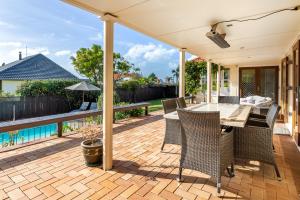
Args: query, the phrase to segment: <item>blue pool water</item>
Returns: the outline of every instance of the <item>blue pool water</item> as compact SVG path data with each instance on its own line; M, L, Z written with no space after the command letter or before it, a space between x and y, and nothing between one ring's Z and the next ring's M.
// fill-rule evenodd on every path
M50 124L48 125L31 128L21 130L17 131L17 133L12 136L10 136L10 134L6 132L2 133L0 133L0 147L4 145L10 141L14 140L14 144L20 144L33 141L40 139L49 137L55 135L57 135L57 124Z

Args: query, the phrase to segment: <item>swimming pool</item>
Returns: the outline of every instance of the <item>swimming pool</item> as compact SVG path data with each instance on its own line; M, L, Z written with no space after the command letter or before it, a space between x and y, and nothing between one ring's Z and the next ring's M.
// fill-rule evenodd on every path
M14 133L16 134L9 134L8 132L0 133L0 143L1 147L3 147L10 143L13 143L13 145L26 143L29 142L44 138L51 137L49 136L57 135L57 124L50 124L48 125L40 126L26 129L20 130L16 132Z

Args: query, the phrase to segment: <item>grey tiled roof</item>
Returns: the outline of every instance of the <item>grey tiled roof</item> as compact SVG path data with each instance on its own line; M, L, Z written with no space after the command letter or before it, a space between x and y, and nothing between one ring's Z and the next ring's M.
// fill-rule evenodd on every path
M56 79L78 79L77 77L60 66L45 56L41 54L26 57L21 60L18 60L0 67L0 80L33 80Z

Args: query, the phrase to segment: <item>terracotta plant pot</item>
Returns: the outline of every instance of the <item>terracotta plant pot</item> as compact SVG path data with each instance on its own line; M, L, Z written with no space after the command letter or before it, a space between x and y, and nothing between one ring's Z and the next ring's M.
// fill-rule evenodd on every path
M92 140L84 140L81 144L83 151L83 155L85 159L87 167L88 166L98 166L102 164L103 152L103 146L102 139L98 138L92 142Z

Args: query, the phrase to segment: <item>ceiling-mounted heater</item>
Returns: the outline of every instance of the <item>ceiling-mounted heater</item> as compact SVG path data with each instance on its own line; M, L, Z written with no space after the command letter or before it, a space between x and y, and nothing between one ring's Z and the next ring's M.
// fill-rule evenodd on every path
M277 10L271 12L261 16L260 17L243 19L242 20L238 19L229 20L225 21L221 21L216 23L211 26L212 27L210 31L210 32L207 33L206 36L221 48L226 48L231 47L225 39L226 34L221 34L216 31L218 24L230 22L239 22L254 21L262 19L271 15L285 11L296 11L300 10L300 5L296 5L298 6L294 6L294 7Z
M213 26L212 25L211 31L206 34L206 36L221 48L226 48L230 47L230 46L226 40L225 39L226 34L221 34L216 31L217 25L217 24Z

